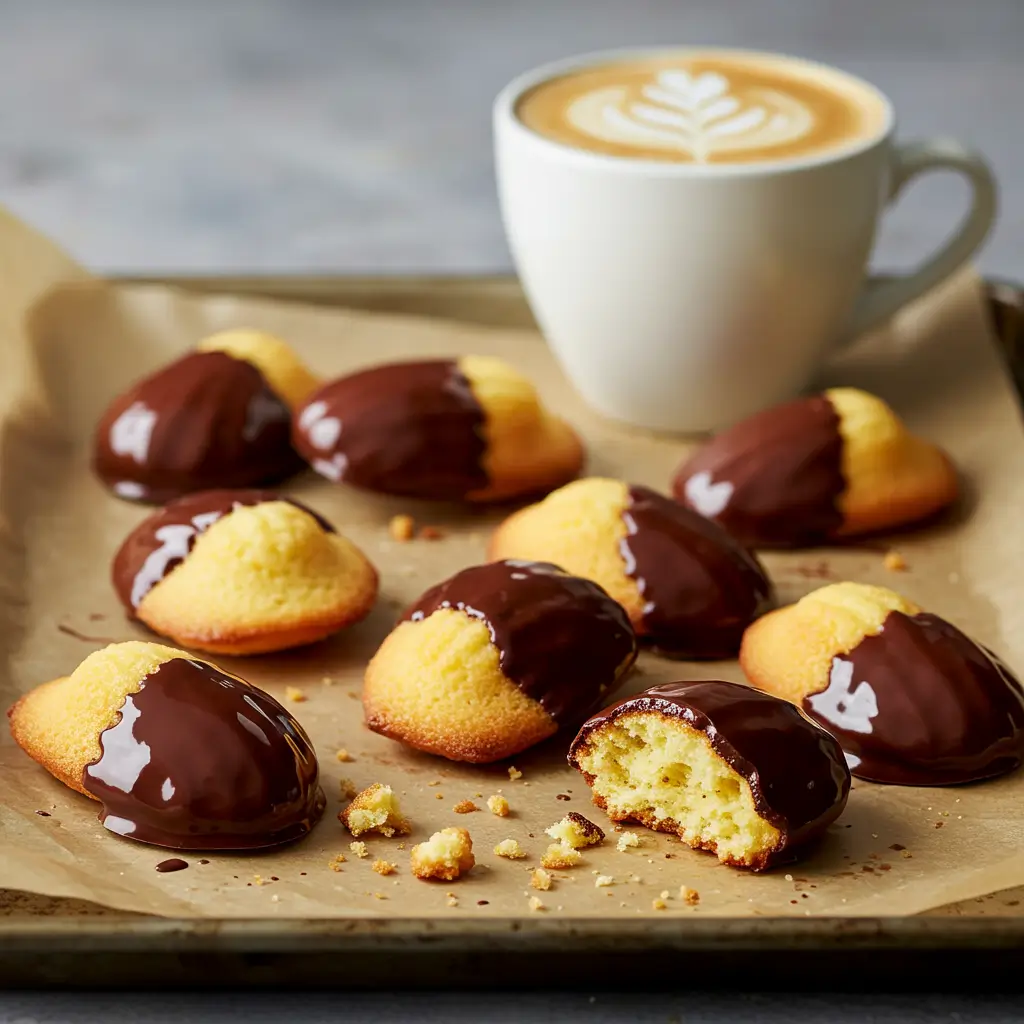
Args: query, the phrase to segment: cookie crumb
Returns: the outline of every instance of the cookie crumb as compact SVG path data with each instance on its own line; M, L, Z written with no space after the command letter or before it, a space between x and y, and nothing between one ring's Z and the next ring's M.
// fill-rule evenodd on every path
M656 898L652 900L652 910L663 910L667 909L667 904L664 899L660 898Z
M452 907L456 907L459 905L457 897L449 896L447 899L447 906Z
M380 875L385 876L395 873L397 865L382 859L377 859L372 862L371 869Z
M542 868L536 868L531 873L530 883L532 888L543 891L547 891L551 889L552 883L552 877L549 872Z
M464 814L479 811L480 809L473 801L466 799L468 800L462 800L453 807L453 812L459 814Z
M614 884L614 880L613 876L600 874L595 877L594 884L597 888L611 886Z
M347 861L346 857L342 854L338 852L328 863L328 867L335 872L341 872L342 868L341 865Z
M538 912L546 909L545 905L539 897L535 896L531 896L528 902L528 905L531 912Z
M352 780L343 777L339 779L339 789L341 798L350 800L357 795L358 789Z
M336 751L336 761L343 763L349 763L354 761L354 759L344 747Z
M427 783L428 787L434 787L440 785L440 780L434 780Z
M526 852L521 847L517 840L510 838L498 843L494 848L493 853L498 856L509 859L522 859L528 856Z
M616 847L619 852L624 852L626 849L640 846L640 838L638 834L634 832L624 832L619 836Z
M913 856L911 852L906 849L900 850L901 858L907 859L911 859Z
M352 841L349 847L351 852L360 859L364 859L370 855L365 842L359 841Z
M391 787L380 783L375 783L356 795L348 807L339 813L339 819L354 837L369 832L377 832L389 838L395 835L408 835L412 826L399 810L398 803Z
M903 572L908 569L908 565L901 553L894 549L887 551L883 559L884 568L888 571L893 572Z
M510 806L508 800L503 796L499 794L494 794L487 798L487 806L491 813L500 817L507 817L510 812Z
M523 773L514 766L508 766L508 776L510 780L514 781L522 778Z
M444 538L444 532L437 527L430 525L426 525L420 528L418 536L421 540L434 541Z
M288 701L299 703L304 702L308 699L305 693L301 688L293 686L286 686L285 691L285 696Z
M415 523L412 516L405 514L399 514L393 516L390 520L388 526L388 531L393 540L400 542L407 542L413 538L415 527Z
M600 828L577 812L571 810L566 816L545 830L546 834L556 840L574 849L579 849L598 844L604 840L605 834Z
M413 847L410 860L413 876L422 879L442 879L448 881L453 881L472 868L475 864L470 833L466 829L456 828L446 828L433 834L430 839Z
M684 885L680 887L679 897L689 905L697 905L700 901L700 896L699 891L688 887Z
M558 870L571 868L581 863L583 858L579 852L561 841L548 846L541 859L541 866L548 869Z

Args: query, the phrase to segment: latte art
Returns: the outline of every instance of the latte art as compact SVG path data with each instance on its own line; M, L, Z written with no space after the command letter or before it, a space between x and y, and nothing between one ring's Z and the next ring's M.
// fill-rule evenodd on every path
M699 163L748 162L791 158L839 147L879 132L885 121L884 105L875 95L840 73L781 58L717 59L710 55L592 67L543 83L527 93L518 103L517 116L527 127L554 140L609 155Z
M751 89L743 99L731 92L728 78L711 71L694 77L684 70L668 70L660 72L652 83L641 88L642 100L631 101L628 89L613 87L595 90L572 103L565 116L579 130L594 137L626 145L637 144L681 151L697 162L707 162L711 154L765 148L792 142L807 136L814 126L814 115L806 105L777 89Z

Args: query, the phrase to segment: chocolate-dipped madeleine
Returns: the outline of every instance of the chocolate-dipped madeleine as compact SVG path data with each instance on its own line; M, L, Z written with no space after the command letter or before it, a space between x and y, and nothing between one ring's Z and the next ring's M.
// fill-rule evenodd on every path
M277 483L304 467L290 440L290 406L302 400L317 382L285 343L260 331L226 331L206 339L193 351L136 383L109 405L95 431L93 467L100 480L121 498L157 504L188 493L220 487L234 488Z
M293 435L295 445L316 471L329 479L388 494L425 499L485 502L549 490L578 475L584 450L570 426L544 409L532 384L501 360L476 355L459 358L383 364L328 382L311 396L297 413Z
M652 829L676 834L690 847L715 853L724 864L758 870L798 857L842 812L849 794L850 774L837 741L791 704L746 685L722 681L688 681L659 685L612 705L586 721L572 744L567 758L590 785L594 802L615 821L636 821Z
M927 786L977 781L1017 769L1024 759L1024 692L1018 680L997 657L939 616L927 613L891 590L848 582L821 588L793 605L771 613L746 632L740 662L753 685L796 703L840 740L854 775L875 782Z
M281 650L317 641L366 617L376 600L377 571L356 546L335 531L325 519L298 502L265 490L205 491L177 499L143 521L129 534L114 558L111 580L126 610L156 632L190 648L225 654L244 655Z
M552 735L562 726L576 726L617 684L636 658L635 637L624 610L595 583L567 574L553 565L509 560L466 569L427 591L406 613L367 666L363 698L368 727L413 747L455 760L483 763L508 757Z
M925 518L954 502L958 488L956 472L948 456L933 444L910 433L884 401L857 389L837 388L763 411L720 433L688 459L677 472L672 491L679 502L720 523L744 543L753 547L813 546L845 537L898 526Z
M29 755L63 783L102 804L100 819L108 830L140 842L177 849L244 850L276 845L305 836L321 815L326 800L318 783L318 765L311 743L291 714L267 693L230 674L178 650L149 643L129 642L109 646L88 656L70 676L45 683L24 695L8 712L13 738Z
M493 558L526 558L549 561L599 584L626 609L639 639L670 656L704 659L735 657L746 626L774 605L774 589L756 557L714 522L647 488L612 479L590 478L569 483L539 503L516 512L501 524L492 538L489 553Z

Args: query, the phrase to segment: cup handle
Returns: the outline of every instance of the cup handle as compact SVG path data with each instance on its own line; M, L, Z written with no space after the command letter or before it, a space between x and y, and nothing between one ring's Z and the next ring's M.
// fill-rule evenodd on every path
M950 139L936 139L908 143L895 147L892 163L889 201L895 200L906 185L919 174L932 170L951 170L959 172L969 181L972 191L971 205L954 236L913 272L898 277L869 278L853 312L846 337L850 341L885 322L901 308L948 277L969 259L986 238L995 218L997 189L991 169L982 157Z

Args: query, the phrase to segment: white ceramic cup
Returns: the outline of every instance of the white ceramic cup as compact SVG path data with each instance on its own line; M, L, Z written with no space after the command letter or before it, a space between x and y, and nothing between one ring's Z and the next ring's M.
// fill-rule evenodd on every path
M698 164L614 157L574 148L536 134L516 119L516 101L531 87L565 72L617 60L688 55L686 49L615 50L565 60L528 72L507 85L494 104L494 124L499 197L508 240L525 293L541 329L568 376L585 399L604 415L656 430L689 432L715 429L800 392L835 345L881 323L959 268L983 242L994 219L997 188L983 158L948 138L896 144L892 104L867 82L845 76L880 99L888 113L877 135L833 153L764 163ZM912 179L928 170L954 170L965 176L973 192L970 208L954 235L912 273L882 282L865 278L880 213ZM718 50L731 58L770 55Z

